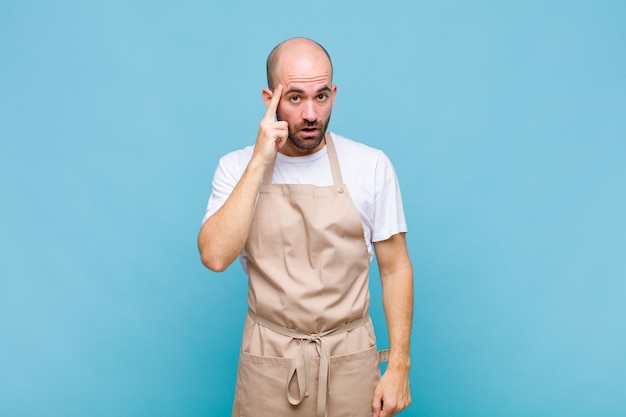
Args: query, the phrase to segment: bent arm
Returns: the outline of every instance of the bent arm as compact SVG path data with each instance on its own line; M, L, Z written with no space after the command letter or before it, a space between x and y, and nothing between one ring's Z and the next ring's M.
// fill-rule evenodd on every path
M376 390L373 408L376 416L392 416L404 409L411 403L411 397L409 385L410 353L410 340L413 311L413 272L406 244L405 233L399 233L384 241L374 243L377 258L381 277L383 304L389 334L390 354L387 368Z
M287 121L275 121L276 113L283 89L280 84L274 92L265 89L263 94L266 105L266 112L259 126L259 130L252 157L247 167L239 181L226 201L202 226L198 238L198 246L202 262L207 268L217 272L223 271L235 260L242 250L248 237L257 196L265 169L287 138L288 130Z
M198 236L198 246L202 263L208 268L217 272L224 271L237 257L243 249L249 233L254 207L260 184L265 168L264 164L251 160L239 181L222 207L204 222Z

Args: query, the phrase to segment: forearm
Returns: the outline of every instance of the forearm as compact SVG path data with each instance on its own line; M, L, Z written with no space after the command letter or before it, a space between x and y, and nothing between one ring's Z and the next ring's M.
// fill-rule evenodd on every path
M390 352L388 368L406 371L410 368L410 341L413 311L413 272L407 249L405 235L401 233L393 236L387 240L374 243L378 261L383 294L382 299L388 329Z
M223 271L237 258L244 246L248 236L255 204L261 180L266 166L253 160L249 164L229 197L220 209L205 221L201 228L198 238L198 246L202 262L206 267L214 271Z
M390 417L406 408L411 402L409 378L409 370L411 365L410 354L410 340L413 311L413 272L409 258L404 233L393 235L388 240L374 243L378 261L383 293L383 304L388 329L390 352L387 368L376 389L372 406L373 416L378 417Z
M387 369L391 369L408 373L411 364L410 357L410 340L412 324L413 308L413 274L410 262L406 265L389 273L385 276L380 275L383 282L383 305L385 313L388 330L389 339L390 355Z

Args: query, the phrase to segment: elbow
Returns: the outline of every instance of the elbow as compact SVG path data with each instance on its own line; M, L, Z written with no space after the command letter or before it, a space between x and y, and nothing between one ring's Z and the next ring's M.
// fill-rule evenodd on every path
M238 254L233 257L226 249L223 245L213 239L208 239L204 227L198 237L198 248L201 262L205 267L214 272L224 272L236 258Z
M201 253L201 261L204 266L210 270L214 272L222 272L226 270L231 263L226 262L223 260Z
M214 272L223 272L232 264L234 259L230 259L219 251L213 249L208 245L198 242L198 250L200 253L200 261L202 261L202 265L206 266L209 269Z

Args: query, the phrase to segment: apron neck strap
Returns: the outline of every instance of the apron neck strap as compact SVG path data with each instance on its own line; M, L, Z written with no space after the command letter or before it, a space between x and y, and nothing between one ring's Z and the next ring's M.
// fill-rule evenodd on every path
M325 137L328 155L334 184L338 189L343 190L343 182L342 175L334 142L332 138L330 133L326 133Z
M325 140L334 184L338 189L343 190L343 181L335 146L330 133L328 131L325 135ZM264 173L262 184L272 184L272 180L273 176L276 159L276 155L267 167Z

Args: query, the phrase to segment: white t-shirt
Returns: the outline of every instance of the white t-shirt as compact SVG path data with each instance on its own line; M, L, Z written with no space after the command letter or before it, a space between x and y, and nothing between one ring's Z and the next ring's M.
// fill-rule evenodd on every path
M331 133L337 152L340 167L344 182L359 213L364 228L364 236L371 262L373 254L371 243L384 240L395 234L407 231L400 190L395 171L389 159L382 151ZM332 175L326 146L314 154L300 157L288 157L278 152L272 183L277 184L285 183L294 184L311 184L319 186L333 185ZM223 205L238 182L250 161L254 146L247 147L227 154L221 158L213 178L212 189L203 223ZM243 267L247 270L247 258L244 250L240 257Z

